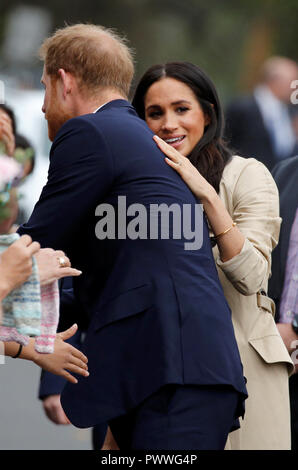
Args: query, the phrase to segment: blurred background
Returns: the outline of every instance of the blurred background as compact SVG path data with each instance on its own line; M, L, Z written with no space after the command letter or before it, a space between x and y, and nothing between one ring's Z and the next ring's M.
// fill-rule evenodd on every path
M58 27L79 22L89 22L115 28L127 37L135 53L136 70L135 83L150 65L167 61L186 60L201 66L214 81L224 105L240 94L251 92L257 81L259 69L265 59L273 55L281 55L297 60L298 30L297 26L298 0L240 0L137 0L50 0L1 0L0 9L0 96L3 92L2 80L5 86L4 100L14 111L17 123L17 131L29 140L35 152L35 168L20 188L21 197L20 204L23 220L29 216L42 188L46 181L50 143L47 137L47 128L41 112L43 93L40 84L42 65L38 59L37 52L42 40ZM90 431L81 431L69 426L56 426L48 421L37 398L39 371L36 366L19 361L7 360L0 368L0 419L3 424L0 428L0 449L91 449Z

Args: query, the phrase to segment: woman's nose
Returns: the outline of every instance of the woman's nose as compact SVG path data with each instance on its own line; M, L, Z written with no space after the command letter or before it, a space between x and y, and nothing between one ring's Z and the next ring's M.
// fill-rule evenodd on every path
M162 130L171 132L177 129L178 126L177 121L174 117L175 116L168 115L166 116L165 117L162 126Z

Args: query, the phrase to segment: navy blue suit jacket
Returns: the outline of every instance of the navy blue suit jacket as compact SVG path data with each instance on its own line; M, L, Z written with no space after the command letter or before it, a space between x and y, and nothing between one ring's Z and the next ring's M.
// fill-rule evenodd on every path
M82 316L89 324L83 350L88 357L90 377L80 378L78 384L67 384L61 396L62 405L71 422L80 427L89 427L127 412L166 383L189 384L226 384L239 392L238 416L243 413L242 405L246 395L245 380L231 320L231 314L220 284L212 254L206 220L203 218L203 246L197 250L185 251L183 233L181 239L139 239L121 238L100 240L96 237L95 226L99 219L95 214L97 205L104 203L112 205L117 212L118 196L127 196L127 206L136 202L147 207L151 204L188 204L193 212L197 201L177 173L164 162L164 156L157 147L145 122L139 118L130 104L124 100L115 100L107 104L96 113L82 116L67 121L58 132L51 149L48 181L28 222L19 229L19 234L28 233L44 247L64 250L70 258L74 267L82 270L83 274L74 280L74 292L83 307Z
M253 95L245 95L234 100L227 108L225 112L226 126L226 138L229 142L235 153L244 157L253 157L265 164L270 171L281 161L279 156L275 152L269 132L264 123L257 101Z

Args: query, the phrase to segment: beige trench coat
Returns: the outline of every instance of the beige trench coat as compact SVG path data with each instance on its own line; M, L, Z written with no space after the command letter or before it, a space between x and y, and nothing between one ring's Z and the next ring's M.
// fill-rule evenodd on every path
M274 321L274 304L272 300L258 293L262 289L267 293L267 284L271 269L271 252L278 242L280 226L278 190L270 173L262 163L252 158L244 158L235 155L225 168L220 185L219 195L232 218L246 238L244 245L240 253L227 262L220 262L217 245L213 250L223 290L232 312L232 319L247 382L248 398L246 402L246 413L240 429L231 433L227 442L226 449L239 450L257 450L290 449L290 417L288 383L288 377L293 371L293 364Z

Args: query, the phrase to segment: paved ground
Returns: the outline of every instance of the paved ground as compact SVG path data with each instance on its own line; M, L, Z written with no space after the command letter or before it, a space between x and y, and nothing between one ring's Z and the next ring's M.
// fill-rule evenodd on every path
M4 358L0 355L0 450L86 450L91 449L91 434L90 429L83 430L76 428L71 425L65 426L58 426L48 420L43 411L42 404L37 398L38 385L40 370L37 366L27 361L17 359L5 358L5 363L2 364Z

